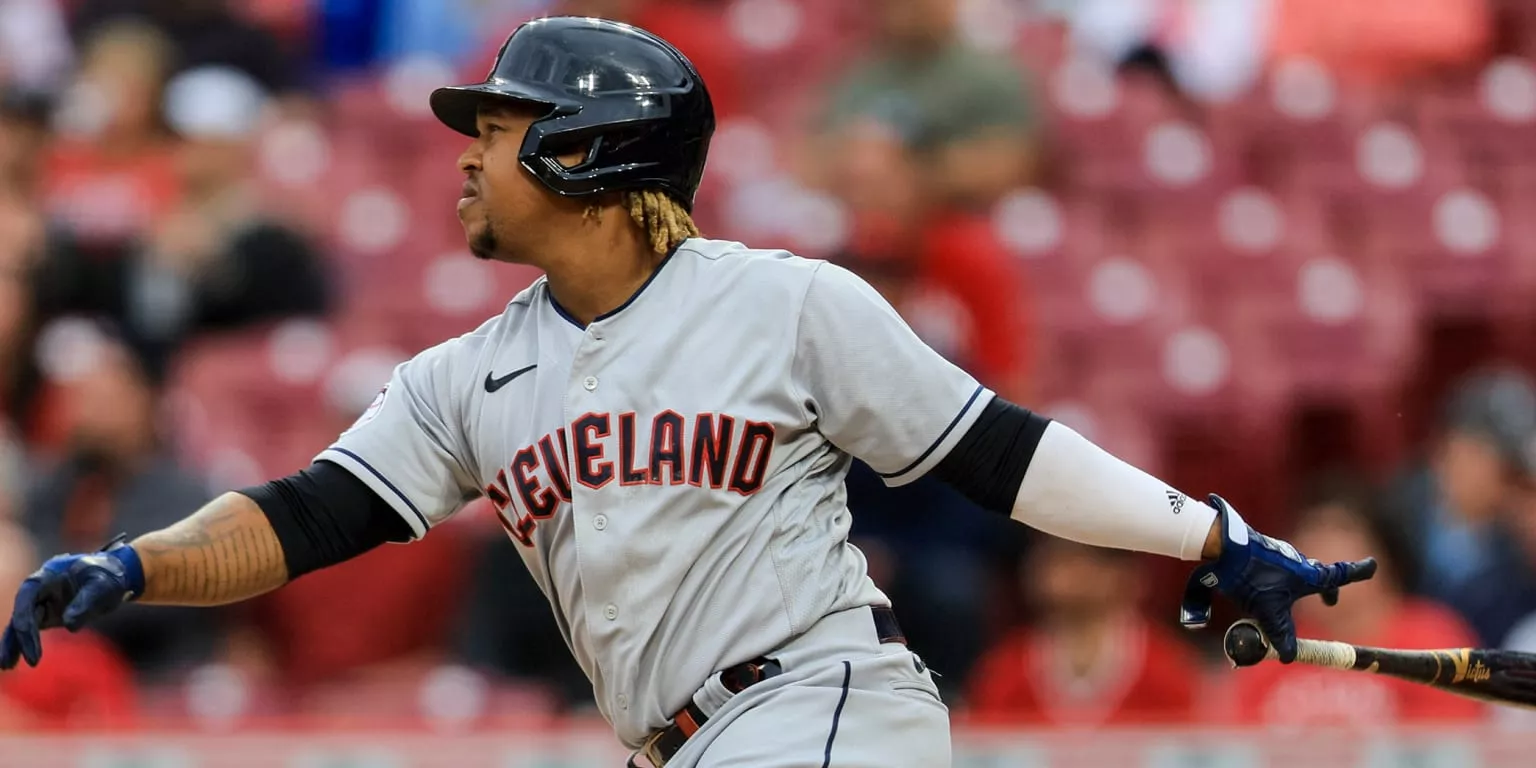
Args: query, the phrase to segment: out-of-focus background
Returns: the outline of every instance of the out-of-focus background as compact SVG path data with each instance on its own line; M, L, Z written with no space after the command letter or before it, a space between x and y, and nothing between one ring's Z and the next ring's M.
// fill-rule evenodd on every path
M89 0L0 0L0 593L8 594L42 557L169 524L217 493L298 470L363 409L395 363L494 314L536 274L470 258L454 212L463 139L432 119L426 95L441 83L483 79L495 50L520 20L555 12L633 20L675 42L705 73L721 118L698 215L707 234L847 263L877 286L929 343L1003 395L1051 415L1191 493L1222 492L1254 523L1324 560L1377 554L1384 569L1329 611L1310 601L1297 609L1304 634L1403 648L1475 644L1536 651L1536 102L1536 2L1528 0ZM248 604L212 612L130 607L86 633L50 635L44 664L0 679L0 766L568 766L620 764L545 605L489 511L476 504L417 545L386 548ZM849 480L857 536L917 648L938 672L956 720L960 766L1528 765L1536 729L1525 717L1371 677L1263 667L1234 673L1217 663L1216 633L1180 633L1173 622L1184 565L1048 541L980 512L932 481L887 491L862 467Z

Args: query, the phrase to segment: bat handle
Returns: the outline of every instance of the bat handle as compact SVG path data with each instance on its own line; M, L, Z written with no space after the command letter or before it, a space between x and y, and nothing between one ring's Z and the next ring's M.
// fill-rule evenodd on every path
M1314 666L1344 670L1354 669L1357 658L1356 647L1346 643L1332 641L1298 638L1297 643L1297 662ZM1264 660L1278 660L1278 652L1263 634L1257 623L1250 619L1243 619L1233 625L1248 624L1262 637L1266 649Z
M1354 646L1341 642L1307 639L1298 639L1298 661L1310 665L1343 670L1352 670L1358 657Z

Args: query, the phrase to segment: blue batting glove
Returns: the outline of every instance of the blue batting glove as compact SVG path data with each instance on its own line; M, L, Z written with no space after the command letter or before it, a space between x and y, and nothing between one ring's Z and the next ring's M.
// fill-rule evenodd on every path
M138 554L119 537L100 553L61 555L47 560L43 566L24 581L17 592L11 619L0 637L0 670L11 670L23 658L34 668L42 658L41 631L62 626L74 633L93 619L117 609L123 602L135 599L143 593L145 580Z
M1304 597L1317 594L1330 606L1336 604L1340 586L1372 578L1378 566L1373 558L1325 565L1314 559L1306 559L1289 543L1263 535L1247 525L1232 507L1219 496L1211 495L1208 502L1218 513L1222 543L1220 557L1195 569L1187 584L1180 611L1181 624L1190 629L1204 628L1211 619L1213 594L1218 592L1229 598L1257 622L1282 663L1294 662L1297 651L1296 635L1291 613L1293 603Z

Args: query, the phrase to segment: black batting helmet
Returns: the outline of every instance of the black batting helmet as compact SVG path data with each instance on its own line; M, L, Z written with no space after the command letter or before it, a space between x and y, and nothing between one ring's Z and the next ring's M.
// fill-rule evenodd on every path
M549 108L549 113L532 124L523 141L519 157L524 167L551 189L565 196L584 196L619 190L650 188L668 191L690 210L700 183L715 122L711 99L697 70L676 48L657 36L634 26L596 18L552 17L531 21L516 29L503 46L485 83L440 88L431 95L431 109L444 124L465 135L478 136L476 117L480 105L489 99L511 100ZM590 141L586 159L567 169L556 157Z

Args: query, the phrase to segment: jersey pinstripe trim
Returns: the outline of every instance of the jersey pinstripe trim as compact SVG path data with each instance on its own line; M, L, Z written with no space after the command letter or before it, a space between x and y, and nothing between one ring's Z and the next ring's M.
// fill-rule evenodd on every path
M851 679L851 662L843 661L844 674L839 701L835 710L825 749L822 768L830 768L832 751L842 715L848 696Z
M994 394L983 385L978 385L964 405L943 431L919 457L904 468L891 473L876 473L890 486L899 486L916 480L941 461L965 433L966 429L978 418L983 406L993 398Z
M388 502L391 494L404 505L404 511L398 504L390 503L402 515L413 530L417 539L425 535L430 527L426 518L409 498L393 483L364 459L348 449L332 446L321 454L337 454L330 458L341 466L350 470L368 485L379 491L374 480L386 487L390 494L379 493ZM363 469L367 474L358 473L357 469ZM408 510L412 515L403 514Z

